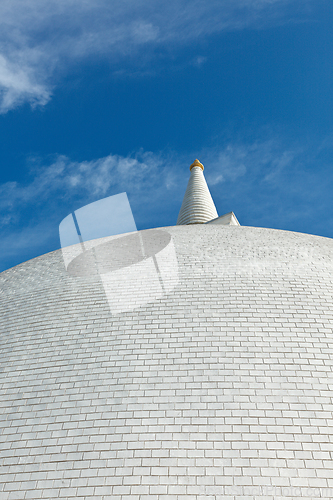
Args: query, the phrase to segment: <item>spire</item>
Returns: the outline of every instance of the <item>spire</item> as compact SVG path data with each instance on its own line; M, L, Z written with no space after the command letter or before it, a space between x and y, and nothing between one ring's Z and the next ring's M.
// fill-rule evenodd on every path
M207 222L218 217L218 215L203 173L204 167L197 158L190 167L191 173L180 211L178 216L177 225L199 224Z

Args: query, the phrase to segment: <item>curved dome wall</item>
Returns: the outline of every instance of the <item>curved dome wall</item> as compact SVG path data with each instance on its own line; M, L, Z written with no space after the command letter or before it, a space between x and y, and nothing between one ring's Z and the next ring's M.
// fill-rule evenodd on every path
M66 270L61 250L37 258L0 274L0 316L1 364L0 368L1 500L36 499L144 500L230 499L331 497L333 489L332 441L333 291L333 240L289 232L245 227L204 225L200 226L179 226L141 232L159 252L162 244L159 231L170 233L175 253L171 260L150 257L157 262L158 276L163 292L154 294L156 275L131 271L122 261L119 289L149 296L144 304L120 313L113 312L102 278L78 261ZM164 287L166 275L169 264L174 283Z

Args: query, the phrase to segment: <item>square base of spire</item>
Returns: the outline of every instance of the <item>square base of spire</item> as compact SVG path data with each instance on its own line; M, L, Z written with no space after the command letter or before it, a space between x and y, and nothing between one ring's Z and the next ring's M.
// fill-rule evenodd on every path
M240 226L240 224L235 215L233 212L230 212L226 214L217 218L211 220L205 223L206 224L212 224L231 225Z

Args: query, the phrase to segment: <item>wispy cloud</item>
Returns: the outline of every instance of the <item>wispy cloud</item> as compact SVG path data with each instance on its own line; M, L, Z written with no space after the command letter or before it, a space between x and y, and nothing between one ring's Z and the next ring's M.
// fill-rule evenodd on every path
M246 182L243 178L249 177L257 182L265 182L273 184L275 181L279 181L284 169L289 166L296 167L292 163L295 158L298 160L303 151L299 147L289 150L288 147L277 139L267 139L259 141L248 142L243 141L239 143L235 142L227 143L224 148L211 148L202 151L202 157L209 166L209 170L206 175L208 184L213 186L227 182Z
M20 209L33 204L54 203L58 200L61 204L65 198L69 204L73 199L78 204L80 199L88 200L102 198L112 189L121 190L125 188L129 191L134 193L143 188L143 181L146 190L156 180L157 170L162 161L160 157L149 152L140 152L133 156L124 157L116 155L112 155L99 159L87 162L74 162L64 156L59 156L47 166L41 165L38 159L30 158L30 170L32 179L30 183L23 185L16 182L10 182L0 185L0 209L3 214L3 219L7 225L12 213L17 213Z
M232 210L236 212L241 224L266 227L272 227L328 236L333 236L333 219L327 215L331 213L331 191L333 187L332 144L329 140L325 141L325 148L321 143L301 144L282 137L272 136L265 139L251 141L227 142L224 147L202 150L200 158L207 167L205 171L207 181L220 214Z
M31 181L24 184L13 182L0 185L0 241L1 269L58 247L59 243L57 233L59 222L71 212L89 203L110 195L127 192L138 228L149 227L158 227L175 224L189 177L189 166L197 155L205 166L205 175L220 216L233 209L242 224L269 227L275 227L326 234L328 230L326 214L330 212L330 194L333 187L333 173L331 160L331 148L328 141L323 154L322 144L299 146L278 138L248 142L225 142L221 147L208 149L182 157L170 151L158 153L140 151L126 157L112 154L92 161L76 162L62 155L46 162L32 157L29 162ZM5 257L12 256L9 264ZM325 220L325 227L319 223Z
M132 207L138 205L140 215L140 202L149 196L150 191L154 192L154 186L161 188L164 183L159 183L160 168L163 168L161 156L141 151L134 155L126 157L112 155L91 161L75 162L64 156L58 156L46 164L35 158L31 158L29 162L31 181L24 184L9 182L0 185L0 253L1 257L0 270L14 264L58 247L58 226L62 219L71 212L89 203L110 195L126 191L130 195Z
M22 226L22 219L28 212L30 221L38 219L38 210L53 217L57 212L59 220L66 211L70 212L84 205L110 195L126 191L131 199L131 203L147 216L150 211L146 204L148 200L155 203L156 210L162 209L165 202L169 205L174 204L177 197L180 205L189 176L188 166L194 158L194 154L187 157L180 157L171 152L156 153L140 151L126 157L111 154L103 158L90 161L76 162L65 156L56 156L53 161L43 162L37 158L30 158L29 165L31 182L24 184L10 182L0 185L0 209L1 213L0 228ZM227 185L242 186L242 190L253 190L255 186L261 185L263 191L284 187L283 178L295 176L305 155L303 149L287 147L275 139L246 144L228 143L223 147L207 149L198 154L206 167L205 176L209 186L216 191L219 185ZM173 194L171 201L169 195L170 189Z
M293 19L305 11L308 6L314 4L315 0L206 0L189 1L185 0L135 0L114 0L110 2L106 0L3 0L0 4L0 112L4 113L27 101L33 106L47 104L57 82L69 69L74 61L79 62L91 58L106 57L119 73L138 53L145 57L135 59L149 60L156 51L148 49L170 45L175 48L192 40L225 30L235 30L250 26L261 27L273 22ZM195 62L199 66L205 61L201 55ZM292 10L296 4L302 8Z

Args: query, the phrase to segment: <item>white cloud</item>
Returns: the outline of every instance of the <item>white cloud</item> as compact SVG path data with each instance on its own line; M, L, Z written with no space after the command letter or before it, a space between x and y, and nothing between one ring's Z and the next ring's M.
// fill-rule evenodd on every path
M111 154L105 157L90 161L76 162L64 156L58 156L48 165L40 165L38 159L30 158L30 168L31 182L27 184L20 184L16 182L10 182L0 185L0 207L3 225L18 221L20 212L32 209L44 205L55 207L66 204L71 211L91 202L110 195L125 191L130 195L132 201L151 199L159 200L169 196L168 191L172 190L174 197L178 195L180 203L189 177L188 167L195 156L180 157L173 153L156 153L140 151L135 154L125 157ZM277 140L266 140L266 141L244 144L230 143L219 149L215 148L206 149L199 154L199 158L205 165L205 176L210 187L225 183L249 186L254 183L263 183L272 187L283 184L280 179L299 167L304 149L286 147ZM168 203L175 202L173 197Z
M157 210L172 206L177 198L180 205L189 177L188 167L194 157L181 158L172 153L156 154L149 152L140 151L135 154L127 157L111 155L91 161L75 162L64 156L58 156L48 165L40 165L37 159L30 159L30 168L31 182L26 184L11 182L0 185L0 207L1 215L0 226L22 226L22 218L29 213L29 220L38 219L38 211L50 214L62 213L68 206L68 213L94 201L110 195L126 191L138 212L147 214L147 204L153 203ZM260 143L244 144L228 144L220 150L213 148L201 152L199 156L205 166L205 177L210 188L225 183L251 188L253 184L264 183L269 184L270 188L276 184L281 184L281 176L286 176L286 169L294 170L302 151L283 147L278 141L268 140Z
M270 186L280 186L282 177L288 176L288 171L294 171L300 164L300 160L306 148L297 146L291 147L277 138L264 140L245 143L246 142L239 143L235 142L227 144L223 149L212 148L202 151L202 157L209 166L209 170L206 175L208 184L212 186L226 182L240 182L244 183L249 181L242 180L242 178L250 179Z
M139 151L135 155L126 157L111 155L91 161L75 162L64 156L58 156L50 165L40 165L40 160L31 158L30 163L31 182L27 183L8 182L0 185L0 271L13 263L17 263L56 247L58 239L58 226L62 219L75 210L92 202L111 195L126 192L130 197L131 206L136 208L138 216L148 212L147 205L154 200L155 210L163 203L170 181L169 166L160 155L149 152Z
M26 64L22 65L18 63L12 63L0 54L0 112L5 112L24 101L30 102L32 106L37 104L44 105L48 102L51 94L51 89L36 81L33 69Z
M127 192L136 222L138 227L150 227L175 224L189 177L189 166L196 156L193 152L184 158L171 152L157 153L140 151L128 157L112 155L90 161L76 162L64 156L58 156L46 165L35 159L30 160L31 182L24 184L13 182L0 185L0 268L4 268L9 260L3 263L12 254L16 263L56 247L58 226L61 220L74 210L107 196ZM330 194L333 183L331 162L323 165L321 145L300 147L277 138L252 142L226 143L223 147L207 149L197 155L205 167L205 176L220 215L234 209L241 223L255 225L288 227L295 228L296 221L312 216L320 209L323 214L329 211ZM315 169L319 175L312 174Z
M280 156L271 160L271 168L269 172L264 176L264 181L270 182L274 182L281 173L288 167L292 167L293 161L297 155L296 151L287 151L289 150L283 152ZM298 153L302 153L299 150Z
M31 159L31 182L27 184L20 184L16 182L8 182L0 185L0 209L2 213L2 224L9 224L11 220L17 220L19 213L43 205L53 206L67 204L72 210L78 208L80 203L85 204L90 201L105 197L112 190L117 192L126 191L133 194L146 192L157 182L162 161L161 157L152 153L140 151L136 155L127 157L112 155L91 161L75 162L64 156L58 156L49 166L38 166L37 160ZM71 206L74 202L75 206Z
M252 146L248 146L233 144L228 144L220 151L214 148L208 151L203 151L202 155L206 162L209 166L209 170L206 175L209 185L216 185L226 181L234 181L246 174L248 169L247 164L250 159L250 150Z
M111 64L117 61L125 67L127 58L132 58L139 53L142 57L135 57L136 61L147 58L148 47L154 47L172 43L174 47L222 30L240 29L247 26L261 26L274 20L293 17L292 12L287 8L295 4L300 4L300 0L209 0L135 0L59 0L2 0L0 4L0 112L4 113L25 101L35 105L45 105L51 97L52 90L61 74L65 74L73 63L91 57L107 57ZM301 0L302 11L315 0ZM196 62L199 66L205 60L199 56Z

